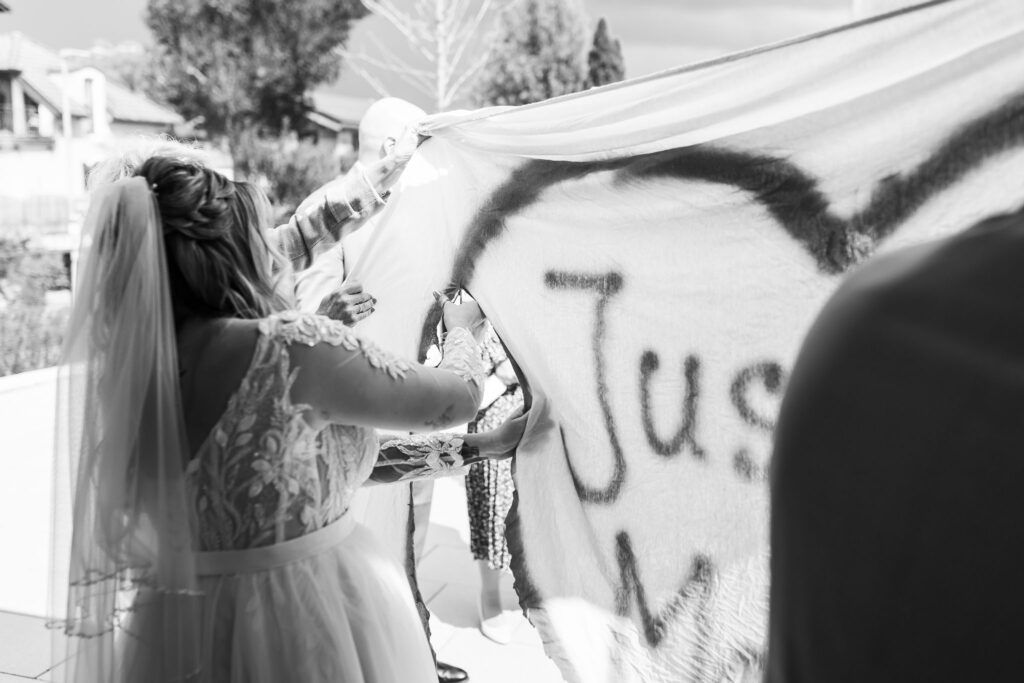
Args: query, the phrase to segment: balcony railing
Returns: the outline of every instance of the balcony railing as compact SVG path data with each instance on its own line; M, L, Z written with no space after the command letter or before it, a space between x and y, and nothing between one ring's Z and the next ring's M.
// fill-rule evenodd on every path
M9 150L52 150L55 144L53 135L42 135L40 129L40 119L37 111L26 108L26 119L23 132L17 135L14 134L14 113L12 107L3 105L0 109L0 153Z
M35 235L58 234L66 232L72 216L67 197L60 195L45 195L19 199L0 196L0 233L13 233Z

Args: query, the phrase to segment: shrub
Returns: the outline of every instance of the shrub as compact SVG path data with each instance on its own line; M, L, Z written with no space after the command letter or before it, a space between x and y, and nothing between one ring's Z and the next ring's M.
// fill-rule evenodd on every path
M59 361L65 330L69 317L70 309L48 310L45 306L16 303L0 310L0 377L51 366Z
M339 159L332 145L299 138L293 133L287 132L277 137L261 137L253 133L244 134L232 152L238 174L261 187L267 194L275 209L279 222L290 217L294 210L306 197L323 184L335 178L352 164L350 159Z
M46 295L48 291L69 288L69 282L62 255L58 253L33 251L29 248L30 240L22 236L0 235L0 377L50 366L59 360L69 312L67 308L55 310L47 306Z

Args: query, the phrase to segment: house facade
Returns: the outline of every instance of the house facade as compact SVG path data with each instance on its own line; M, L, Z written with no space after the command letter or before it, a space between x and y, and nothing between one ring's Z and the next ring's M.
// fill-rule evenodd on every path
M0 231L14 231L43 241L63 235L79 220L86 201L85 178L90 167L140 135L169 134L184 121L177 113L129 89L94 67L69 67L59 54L16 32L0 35Z
M354 158L358 150L358 132L359 122L374 100L372 99L347 96L321 89L313 92L311 96L312 109L307 115L307 119L312 125L313 135L317 141L333 145L335 156L340 159L347 157Z

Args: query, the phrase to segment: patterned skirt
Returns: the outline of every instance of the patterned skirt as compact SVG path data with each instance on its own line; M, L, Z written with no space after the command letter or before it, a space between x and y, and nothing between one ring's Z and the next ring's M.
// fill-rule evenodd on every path
M510 562L510 556L505 536L505 520L512 503L514 488L511 472L511 459L499 461L488 460L471 465L466 478L467 501L469 516L471 549L475 560L486 560L492 569L508 570ZM484 432L498 427L512 414L523 407L523 394L519 385L512 385L491 404L479 412L475 421L469 425L469 432Z

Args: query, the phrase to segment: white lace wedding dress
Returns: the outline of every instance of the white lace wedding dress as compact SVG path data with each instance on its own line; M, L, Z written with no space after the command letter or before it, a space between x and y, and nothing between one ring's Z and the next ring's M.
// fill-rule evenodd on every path
M289 396L299 370L291 368L289 346L326 344L350 350L379 373L398 383L411 367L380 352L339 323L314 315L286 313L263 320L251 364L225 411L186 469L188 493L198 521L198 568L202 608L194 627L202 632L203 653L200 680L239 683L437 683L434 665L403 569L384 556L369 533L347 514L354 492L368 479L378 455L378 439L372 428L336 425L315 430L306 421L307 406L294 404ZM470 383L479 381L482 367L478 345L466 331L458 328L446 339L444 367ZM410 460L424 472L450 468L450 460L426 457L416 464L416 449L408 449ZM146 623L137 623L129 631L145 638Z

